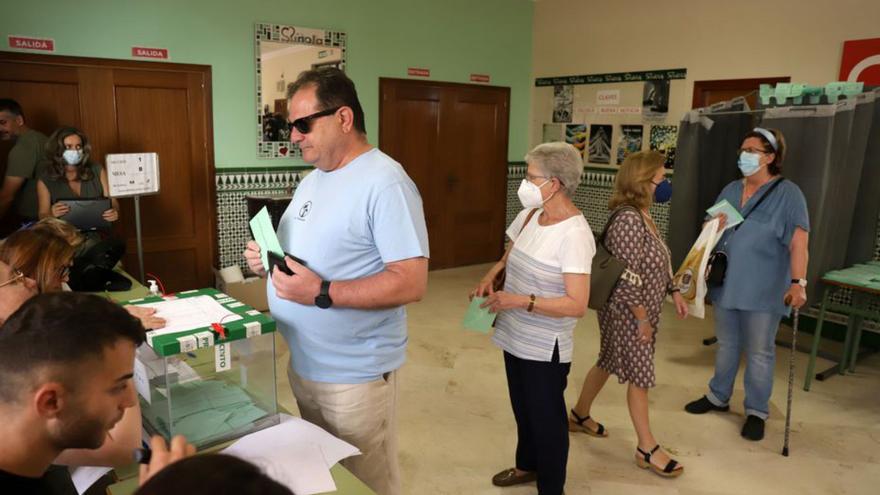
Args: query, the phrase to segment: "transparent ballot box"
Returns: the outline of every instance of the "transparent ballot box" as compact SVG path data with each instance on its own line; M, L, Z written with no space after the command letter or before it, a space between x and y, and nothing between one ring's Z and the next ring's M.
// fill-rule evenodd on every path
M136 305L155 307L159 316L167 320L166 328L147 332L147 341L137 351L134 380L142 410L144 429L149 435L158 434L168 439L176 435L183 435L198 448L209 447L278 424L275 365L275 322L269 317L213 288L178 293L174 298L151 297L127 302Z

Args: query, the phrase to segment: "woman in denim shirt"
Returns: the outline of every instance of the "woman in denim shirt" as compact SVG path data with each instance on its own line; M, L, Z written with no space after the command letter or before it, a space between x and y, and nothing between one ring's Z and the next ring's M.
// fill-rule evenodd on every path
M705 396L686 405L686 411L693 414L728 410L741 352L746 354L746 366L744 379L746 420L740 435L750 440L761 440L764 435L764 424L769 414L769 400L772 392L775 358L775 337L781 318L788 315L791 308L800 308L806 301L806 280L809 222L806 201L799 187L781 177L781 167L785 154L784 136L777 130L756 128L745 136L740 148L739 166L745 178L727 184L716 201L725 199L748 218L736 229L727 229L715 249L727 253L728 263L723 285L709 289L709 295L714 305L715 329L718 341L714 375L709 384L709 391ZM722 229L726 218L721 218Z

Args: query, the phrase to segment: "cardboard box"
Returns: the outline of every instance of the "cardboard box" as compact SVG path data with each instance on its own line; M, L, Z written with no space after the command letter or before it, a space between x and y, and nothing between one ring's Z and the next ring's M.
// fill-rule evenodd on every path
M244 281L228 283L224 282L218 270L214 269L215 281L215 287L233 298L250 306L259 311L267 311L269 310L266 292L266 285L267 279L258 277L248 277Z

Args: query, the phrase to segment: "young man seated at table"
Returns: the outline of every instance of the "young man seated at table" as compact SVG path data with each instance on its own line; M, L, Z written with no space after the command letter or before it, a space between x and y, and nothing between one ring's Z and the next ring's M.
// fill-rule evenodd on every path
M0 330L0 435L0 493L63 493L70 490L69 478L55 477L49 468L59 457L84 455L70 449L100 450L116 426L137 402L132 382L135 349L145 339L143 326L123 308L98 296L73 293L53 293L34 296L8 317ZM145 478L166 464L193 453L194 449L182 439L176 439L172 455L162 455L142 473Z

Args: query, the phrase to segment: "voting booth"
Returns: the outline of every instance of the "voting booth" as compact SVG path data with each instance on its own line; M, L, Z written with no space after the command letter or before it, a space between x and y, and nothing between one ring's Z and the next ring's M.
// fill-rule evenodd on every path
M213 288L188 291L165 297L152 296L125 303L156 308L158 315L168 321L164 328L147 332L147 341L137 351L134 380L142 410L144 428L149 435L158 434L168 439L178 434L183 435L199 449L227 441L278 424L276 392L274 320L249 306Z

